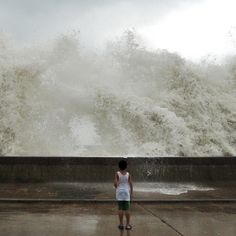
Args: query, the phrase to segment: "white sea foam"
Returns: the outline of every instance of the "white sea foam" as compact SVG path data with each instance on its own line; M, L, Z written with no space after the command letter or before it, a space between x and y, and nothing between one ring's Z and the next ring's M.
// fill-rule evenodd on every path
M214 188L208 187L198 186L193 184L173 183L145 183L145 188L144 186L143 188L144 184L140 184L142 187L138 186L139 185L138 183L137 185L134 189L135 192L148 193L159 193L169 195L178 195L189 192L190 191L210 191L214 190Z
M185 60L175 54L160 50L150 52L138 44L134 32L127 31L118 40L108 44L107 49L101 53L87 52L79 42L76 35L67 35L61 36L53 42L42 45L37 45L27 48L19 48L0 35L0 154L5 155L71 155L94 156L207 156L236 155L236 59L232 57L220 65L205 62L197 64Z

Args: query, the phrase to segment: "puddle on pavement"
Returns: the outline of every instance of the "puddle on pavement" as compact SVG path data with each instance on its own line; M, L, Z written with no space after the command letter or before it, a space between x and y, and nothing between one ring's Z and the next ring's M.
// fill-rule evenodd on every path
M134 187L134 191L136 192L145 193L159 193L169 195L178 195L189 192L190 191L210 191L214 190L214 188L208 187L198 186L193 184L189 184L169 183L139 183Z

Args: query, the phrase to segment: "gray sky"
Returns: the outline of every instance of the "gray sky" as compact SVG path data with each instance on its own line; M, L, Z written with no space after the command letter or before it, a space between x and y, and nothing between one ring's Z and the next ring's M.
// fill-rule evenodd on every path
M101 47L107 39L113 39L118 36L125 30L134 27L138 33L142 36L148 47L153 48L165 48L169 50L178 52L184 56L196 58L210 53L218 55L230 53L234 48L228 33L234 34L234 21L236 24L236 17L232 9L236 9L234 0L145 0L85 0L87 1L78 0L0 0L0 30L12 36L15 40L25 44L36 41L45 41L54 37L62 33L66 33L75 30L79 30L81 35L81 41L93 47Z

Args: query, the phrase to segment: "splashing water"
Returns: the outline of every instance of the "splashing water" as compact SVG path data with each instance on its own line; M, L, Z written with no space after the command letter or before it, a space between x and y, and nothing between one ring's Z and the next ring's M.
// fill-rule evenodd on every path
M159 193L169 195L179 195L184 193L188 193L190 191L211 191L215 189L211 187L205 187L193 184L189 184L169 183L161 183L163 182L155 183L148 183L144 182L146 183L137 183L135 189L134 187L135 192L146 193Z
M67 155L90 156L118 156L122 155L143 156L189 156L236 155L236 59L232 58L219 65L207 62L195 63L185 60L177 55L163 50L149 51L138 44L135 34L128 30L118 40L107 44L106 50L101 53L88 52L79 45L77 35L67 35L61 36L52 43L26 48L18 48L10 43L2 34L0 38L0 155Z

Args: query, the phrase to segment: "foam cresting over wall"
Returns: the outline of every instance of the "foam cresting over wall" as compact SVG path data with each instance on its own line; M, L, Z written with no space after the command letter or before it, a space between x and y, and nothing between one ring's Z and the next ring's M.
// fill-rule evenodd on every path
M112 42L108 42L105 50L101 52L94 52L87 50L81 45L77 35L61 35L52 42L21 48L1 34L0 38L0 155L10 155L105 156L213 156L225 156L236 155L236 58L232 57L219 65L208 61L196 63L183 59L179 55L163 50L150 51L138 43L135 33L127 30L121 37Z

